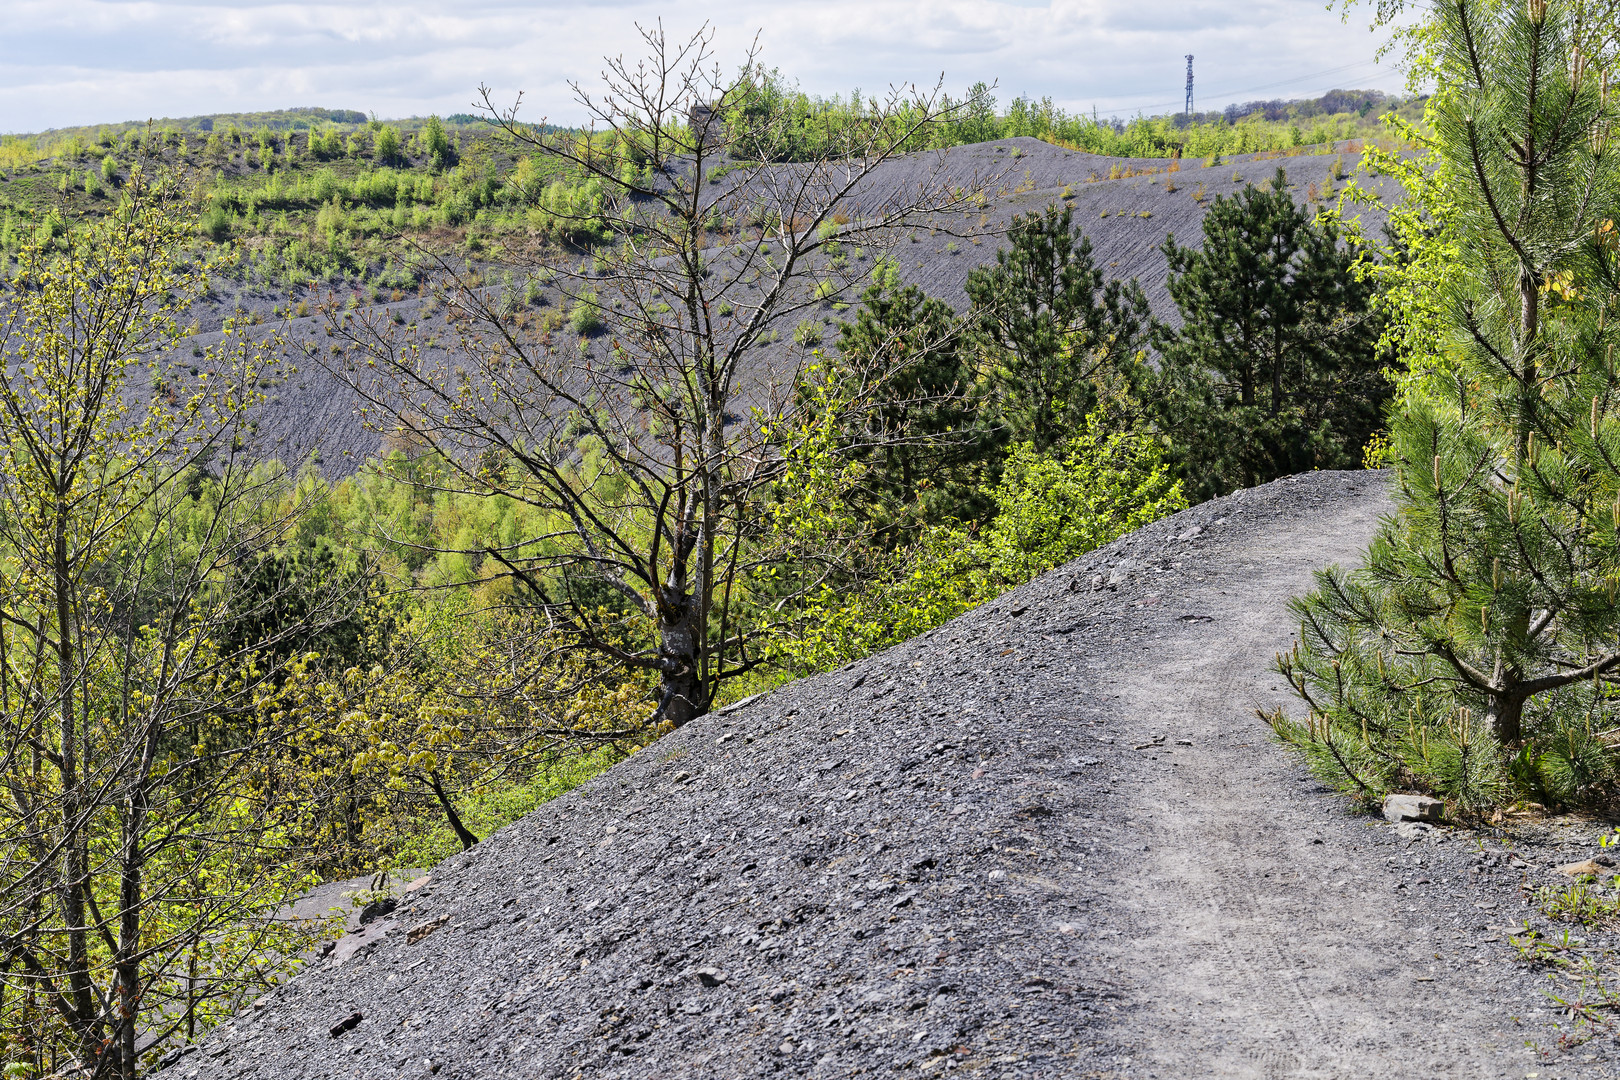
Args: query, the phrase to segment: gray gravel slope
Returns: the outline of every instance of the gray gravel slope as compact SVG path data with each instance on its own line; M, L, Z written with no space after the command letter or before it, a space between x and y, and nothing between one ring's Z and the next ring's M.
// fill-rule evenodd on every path
M997 177L983 214L944 217L911 230L891 251L904 281L963 310L968 304L963 285L973 268L992 263L1014 214L1038 212L1055 203L1072 206L1074 224L1092 240L1096 263L1110 279L1138 279L1155 317L1175 323L1180 317L1167 289L1167 263L1159 247L1172 232L1181 245L1201 247L1203 218L1214 197L1242 191L1242 184L1269 182L1279 166L1286 170L1295 200L1316 210L1333 203L1335 167L1355 173L1360 155L1350 151L1292 156L1246 155L1209 167L1200 160L1118 159L1076 152L1030 138L1017 138L901 157L883 164L868 185L882 191L909 191L929 182L934 170L963 179ZM221 342L220 322L239 306L275 323L295 346L289 353L297 372L268 381L251 442L256 453L298 466L313 457L328 478L346 477L377 449L379 438L357 415L358 399L351 389L303 351L313 348L326 363L344 363L325 352L331 346L321 316L285 320L271 318L271 309L298 297L242 290L225 281L218 302L191 312L204 331L187 345L210 346ZM419 326L436 344L424 352L431 361L448 358L456 335L442 313L425 317L422 299L371 305L357 291L352 298L366 308L385 310ZM830 346L836 320L854 317L828 303L779 322L780 342L760 348L754 362L763 370L784 362L799 321L825 320L824 337ZM1380 206L1355 213L1368 235L1378 236L1385 218ZM1393 183L1363 176L1360 182L1389 203L1401 197ZM731 299L742 304L748 292L740 289ZM1137 173L1109 178L1113 170ZM858 301L859 288L843 299Z
M1349 815L1267 740L1252 710L1277 696L1267 661L1291 636L1284 603L1322 564L1354 559L1388 505L1379 473L1314 473L1205 504L1131 535L939 629L868 660L696 722L445 864L394 914L222 1029L168 1075L215 1077L723 1077L965 1073L1000 1077L1522 1077L1540 1066L1525 1042L1555 1036L1534 985L1497 951L1464 949L1452 938L1507 893L1428 888L1391 828ZM1455 839L1421 852L1434 879L1463 874L1466 855ZM1541 1077L1607 1075L1572 1057ZM357 1011L364 1019L338 1036L329 1030ZM408 930L438 924L413 945Z

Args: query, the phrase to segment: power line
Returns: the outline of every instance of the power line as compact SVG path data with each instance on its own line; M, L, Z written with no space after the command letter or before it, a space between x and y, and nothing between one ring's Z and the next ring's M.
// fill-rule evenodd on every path
M1375 59L1309 73L1280 81L1251 87L1215 92L1205 95L1207 99L1247 94L1301 82L1321 76L1335 74L1371 64L1379 64ZM1137 111L1145 111L1155 109L1173 109L1177 102L1172 101L1145 105L1133 105L1129 107ZM1367 74L1394 73L1398 68L1379 66L1377 70Z
M1293 78L1249 88L1225 91L1212 95L1216 97L1250 93L1304 81L1323 75L1334 74L1371 64L1378 64L1378 60L1359 62L1308 74ZM1399 69L1392 67L1384 68L1380 66L1378 73L1393 72Z

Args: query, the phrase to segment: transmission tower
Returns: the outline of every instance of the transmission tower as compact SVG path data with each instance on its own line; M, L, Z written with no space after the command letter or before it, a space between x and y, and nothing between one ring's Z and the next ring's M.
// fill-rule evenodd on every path
M1185 97L1185 112L1189 119L1194 105L1193 87L1193 54L1187 54L1185 58L1187 62Z

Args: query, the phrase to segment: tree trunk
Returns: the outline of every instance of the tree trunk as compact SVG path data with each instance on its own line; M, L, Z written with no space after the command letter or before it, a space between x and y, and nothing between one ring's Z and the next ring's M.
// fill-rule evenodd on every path
M1510 691L1487 693L1486 718L1499 745L1506 747L1516 745L1522 741L1522 719L1524 698Z
M91 979L86 919L89 866L88 835L81 817L82 797L79 774L77 709L83 689L76 667L72 609L72 593L67 534L69 526L65 494L58 497L53 539L53 582L60 709L59 744L63 834L60 842L64 862L60 897L66 930L68 959L67 984L82 1061L92 1062L101 1049L95 1030L96 1007Z
M448 823L463 846L464 851L469 850L479 842L479 838L466 827L444 789L436 774L432 773L427 776L429 785L446 816Z
M692 598L682 596L678 603L671 604L666 593L666 608L661 614L659 627L661 675L658 715L678 728L707 712L709 703L708 687L704 684L699 649L701 632Z

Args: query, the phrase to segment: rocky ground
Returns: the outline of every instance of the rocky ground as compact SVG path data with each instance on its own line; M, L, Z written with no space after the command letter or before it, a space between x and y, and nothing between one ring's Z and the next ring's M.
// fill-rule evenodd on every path
M1557 879L1552 866L1596 853L1597 823L1477 833L1393 825L1356 814L1270 741L1254 710L1284 699L1268 660L1291 639L1285 603L1322 564L1353 560L1388 506L1380 473L1314 473L1207 503L1136 533L928 634L864 661L698 721L432 871L383 916L170 1067L173 1077L715 1077L969 1074L1002 1077L1614 1077L1617 1048L1611 1036L1593 1039L1545 992L1573 982L1523 961L1503 927L1547 926L1525 889Z

